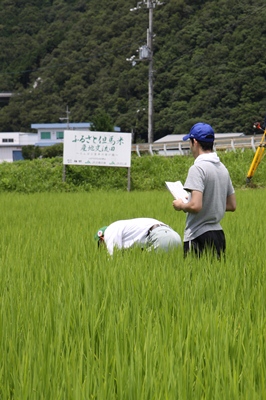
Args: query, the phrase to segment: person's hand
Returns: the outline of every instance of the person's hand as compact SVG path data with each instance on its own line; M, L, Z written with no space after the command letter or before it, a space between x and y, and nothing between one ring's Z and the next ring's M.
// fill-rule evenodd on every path
M183 208L184 202L180 199L175 199L172 204L173 204L173 206L176 211L180 211L184 209Z

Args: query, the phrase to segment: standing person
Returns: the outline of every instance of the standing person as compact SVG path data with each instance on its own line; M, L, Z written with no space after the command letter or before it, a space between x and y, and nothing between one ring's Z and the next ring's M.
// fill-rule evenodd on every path
M120 220L114 222L108 226L105 226L99 229L94 238L98 241L98 246L105 244L110 255L112 255L115 247L119 249L129 248L134 245L138 245L143 248L152 249L156 250L161 249L166 251L171 247L177 247L182 246L182 240L178 233L173 230L172 228L160 221L152 218L133 218L135 219Z
M225 254L226 246L225 236L222 228L220 222L226 211L236 211L236 201L234 189L228 171L217 155L213 150L213 145L215 137L213 128L208 124L200 122L194 125L191 129L188 135L184 136L183 140L190 140L190 149L195 159L194 164L190 168L184 185L184 189L190 192L191 196L188 202L186 203L179 199L173 201L173 208L178 211L183 211L187 213L185 230L184 235L184 257L190 251L194 252L199 258L205 249L210 249L220 258L221 254Z

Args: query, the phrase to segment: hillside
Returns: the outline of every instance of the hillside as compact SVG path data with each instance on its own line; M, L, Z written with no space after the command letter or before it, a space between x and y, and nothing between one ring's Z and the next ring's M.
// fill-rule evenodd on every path
M104 112L123 131L135 131L138 139L147 140L148 78L148 62L139 62L134 67L125 59L134 55L139 47L146 43L146 32L149 24L148 10L145 5L135 13L129 10L137 5L137 0L118 0L114 1L100 0L3 0L0 4L0 75L0 92L9 91L15 93L8 106L0 108L0 131L29 131L32 123L56 122L65 115L66 105L70 110L70 121L93 121L97 112ZM253 121L263 121L266 114L266 55L264 50L266 43L266 5L264 0L212 0L208 1L176 0L165 0L164 5L157 5L153 12L154 50L154 125L155 140L167 134L187 132L193 123L203 120L212 124L216 132L240 132L251 133Z

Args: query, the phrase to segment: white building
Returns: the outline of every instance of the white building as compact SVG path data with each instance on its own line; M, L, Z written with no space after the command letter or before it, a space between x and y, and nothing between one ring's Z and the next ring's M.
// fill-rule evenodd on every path
M38 137L35 145L42 147L54 145L59 143L63 143L64 139L64 130L69 130L90 131L91 125L90 123L41 123L39 124L31 124L31 128L37 130L37 135Z
M90 131L91 123L86 122L84 123L48 123L32 124L30 128L37 130L38 138L36 145L41 147L48 146L60 143L63 143L64 139L64 130ZM120 127L114 127L114 132L120 132Z
M31 145L42 147L49 146L64 142L64 131L67 130L90 131L91 123L85 122L87 123L49 123L31 124L31 128L38 131L35 133L11 132L0 132L0 163L5 161L10 162L21 160L23 160L22 151L22 146ZM120 132L120 127L114 127L114 132Z
M64 130L68 129L75 130L82 130L89 131L91 124L89 123L71 123L67 124L61 123L50 124L32 124L31 128L37 130L37 133L9 132L0 132L0 163L5 161L10 162L21 160L23 160L22 151L22 146L30 145L43 147L52 145L63 142L64 134Z
M0 162L11 162L21 160L23 159L22 154L22 146L29 145L35 145L36 141L37 141L38 135L35 133L10 132L0 132Z

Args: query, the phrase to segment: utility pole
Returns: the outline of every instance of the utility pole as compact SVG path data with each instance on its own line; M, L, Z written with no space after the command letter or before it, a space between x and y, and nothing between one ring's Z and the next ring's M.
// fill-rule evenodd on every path
M152 0L148 0L147 7L149 7L149 28L147 31L147 45L149 49L150 54L149 61L149 71L148 102L148 143L153 143L154 139L153 112L153 6L154 2Z
M139 50L139 59L135 59L135 55L126 60L132 62L133 67L136 63L136 61L142 61L149 60L148 85L148 143L153 143L154 139L153 122L154 118L153 117L154 112L153 109L153 9L157 6L155 5L160 5L165 4L157 0L143 0L138 2L136 7L129 11L135 11L139 9L145 4L149 10L149 27L147 30L147 45L142 46Z

